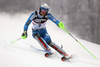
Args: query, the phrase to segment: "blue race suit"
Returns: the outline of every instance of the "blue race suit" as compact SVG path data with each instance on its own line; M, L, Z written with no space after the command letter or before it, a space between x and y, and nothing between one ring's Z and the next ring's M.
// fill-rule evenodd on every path
M46 27L46 22L48 19L52 21L57 25L58 25L59 21L55 18L49 13L44 16L41 16L39 12L40 11L36 11L32 13L28 19L24 27L24 31L27 31L28 29L28 27L32 21L33 36L34 38L34 34L39 33L39 34L47 43L51 40L50 37L47 32Z
M48 33L47 32L46 27L46 23L48 19L52 21L57 25L58 25L59 21L55 18L49 13L48 12L45 16L41 16L39 12L40 11L36 11L32 13L28 19L24 27L24 31L27 31L28 30L28 26L29 26L31 22L32 24L32 32L33 34L32 35L40 44L43 48L45 50L49 51L49 49L48 45L55 49L56 50L62 55L64 56L66 53L65 51L61 49L61 48L51 41L51 39Z

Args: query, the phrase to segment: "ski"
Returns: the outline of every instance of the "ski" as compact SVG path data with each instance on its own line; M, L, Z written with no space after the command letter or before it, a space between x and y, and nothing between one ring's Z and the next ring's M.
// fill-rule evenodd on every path
M55 54L50 51L48 51L36 48L35 47L31 45L30 47L35 50L45 52L44 56L47 57L52 56L50 55ZM63 57L62 56L61 60L64 61L68 60L72 58L72 55L70 55L69 58ZM61 48L63 48L63 45L61 45Z
M46 53L50 53L51 55L51 52L49 51L44 50L36 48L31 45L31 48L36 49L34 50L41 51Z

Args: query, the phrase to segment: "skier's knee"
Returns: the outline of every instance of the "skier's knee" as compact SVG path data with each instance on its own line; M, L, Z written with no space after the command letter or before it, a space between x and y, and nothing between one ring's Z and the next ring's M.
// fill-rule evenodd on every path
M36 37L40 37L41 36L37 33L33 35Z
M51 41L52 43L51 39L47 44L50 46L52 46Z
M58 46L50 40L47 44L52 47L55 48L52 46Z

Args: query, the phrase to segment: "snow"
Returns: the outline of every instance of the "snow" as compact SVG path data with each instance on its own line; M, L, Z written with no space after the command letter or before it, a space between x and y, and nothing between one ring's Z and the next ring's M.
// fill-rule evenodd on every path
M96 59L92 56L81 46L69 35L63 30L58 27L53 23L50 21L48 21L47 25L47 29L49 34L51 37L52 41L59 45L59 46L63 45L63 49L70 55L72 54L73 55L73 59L71 59L68 61L63 62L63 61L60 60L61 56L60 54L55 51L55 50L51 48L52 50L55 54L48 58L45 58L44 55L45 54L44 52L40 52L35 50L30 47L30 45L32 45L37 48L42 49L42 48L38 43L32 36L31 25L29 26L28 33L28 38L26 39L21 39L18 41L14 43L10 43L13 41L21 37L21 35L23 31L23 27L26 21L30 14L31 13L21 14L16 14L12 15L4 13L1 13L0 16L0 67L50 67L54 66L59 67L100 67L100 52L99 54L100 49L100 45L95 44L78 38L73 35L75 34L72 34L79 42L87 48L93 55L97 57L97 59Z

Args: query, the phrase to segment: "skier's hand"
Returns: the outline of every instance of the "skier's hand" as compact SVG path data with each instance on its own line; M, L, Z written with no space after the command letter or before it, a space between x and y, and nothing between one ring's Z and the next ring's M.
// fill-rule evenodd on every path
M61 22L59 22L58 25L60 28L65 29L64 24Z
M24 39L28 38L27 37L27 31L24 31L22 34L21 38Z

